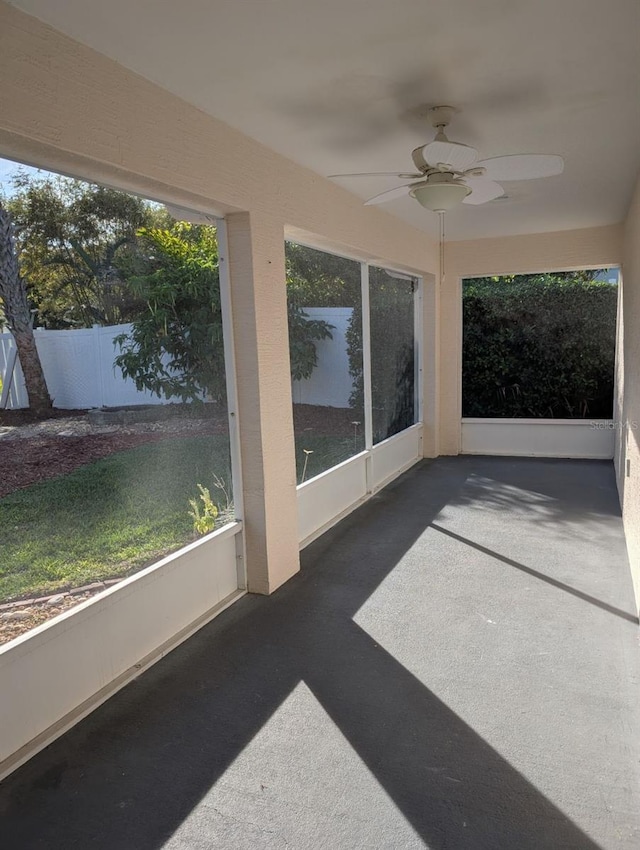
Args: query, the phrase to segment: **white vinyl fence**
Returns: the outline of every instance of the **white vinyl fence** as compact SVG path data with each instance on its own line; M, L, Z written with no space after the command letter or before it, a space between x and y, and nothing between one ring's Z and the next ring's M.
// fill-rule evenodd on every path
M132 381L123 377L121 371L113 365L119 349L112 340L118 335L129 331L132 326L124 324L104 327L98 326L88 329L56 330L35 329L34 333L47 385L55 407L65 409L87 409L91 408L164 403L149 392L139 392ZM29 407L22 369L17 361L14 369L6 407L10 409ZM11 333L1 333L0 338L0 373L4 384L9 378L5 371L15 345Z
M89 329L57 330L36 329L34 333L48 388L55 407L63 409L85 409L103 407L116 407L167 403L165 399L158 398L147 391L139 392L132 380L123 378L121 370L113 365L120 348L112 342L117 335L131 331L130 324L103 327L99 325ZM347 353L346 331L352 312L352 308L305 308L309 318L325 320L334 327L331 332L333 338L317 342L318 364L310 379L293 382L293 402L338 407L348 407L352 384ZM11 379L7 372L14 358L15 344L11 333L0 333L0 376L5 386L2 395L4 408L13 409L29 407L22 370L17 360ZM10 383L8 391L6 385L9 379Z
M303 308L309 319L326 321L333 326L331 332L332 338L316 342L317 365L309 379L292 382L293 404L309 404L345 408L349 407L349 397L353 387L353 380L349 372L346 335L353 308L330 307L326 308Z

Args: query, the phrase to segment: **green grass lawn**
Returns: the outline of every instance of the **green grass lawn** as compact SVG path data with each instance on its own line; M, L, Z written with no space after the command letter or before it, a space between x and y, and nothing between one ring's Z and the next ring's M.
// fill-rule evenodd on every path
M193 540L194 534L188 499L198 496L197 483L209 487L213 499L223 508L227 499L213 484L214 474L224 479L230 494L231 480L227 436L171 439L120 452L80 468L69 474L34 485L0 499L0 602L26 595L46 593L62 587L82 585L98 579L128 574ZM217 525L224 524L225 518L220 516Z
M227 499L213 484L214 474L223 479L231 494L231 478L227 436L171 439L116 453L65 475L29 487L0 499L0 602L29 595L43 595L59 588L76 587L96 580L129 574L196 539L188 500L198 496L197 483L209 487L214 500L223 510ZM297 438L296 460L298 479L300 483L305 460L304 449L310 450L305 481L361 451L361 438L305 435ZM227 519L221 514L216 524L219 528Z
M331 468L364 450L364 435L343 437L339 437L327 435L311 435L302 433L295 436L296 449L297 483L301 484L306 456L304 450L310 451L304 477L305 481Z

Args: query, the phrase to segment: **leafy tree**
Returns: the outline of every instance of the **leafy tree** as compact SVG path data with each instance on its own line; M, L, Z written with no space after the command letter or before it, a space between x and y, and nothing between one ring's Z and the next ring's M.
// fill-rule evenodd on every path
M288 300L300 307L353 307L361 300L361 271L359 262L294 243L286 242L287 290Z
M117 338L122 349L115 364L141 388L167 398L196 399L204 394L223 401L225 388L215 229L176 223L162 207L125 193L80 181L52 175L35 177L18 170L13 179L16 191L7 202L15 219L23 269L29 278L29 299L35 308L36 322L50 328L133 322L132 332ZM289 332L292 377L308 378L317 364L316 342L332 336L329 323L310 319L301 306L313 306L289 300ZM293 268L288 268L287 282L292 292L306 284ZM306 269L314 258L302 248L296 259Z
M116 357L116 365L135 382L139 390L147 389L160 397L179 398L183 401L196 400L204 394L222 403L226 398L217 248L215 227L176 222L170 229L144 228L138 231L140 249L147 258L147 267L143 274L134 275L127 282L144 307L133 321L131 333L116 337L122 352ZM331 336L331 325L311 318L291 299L288 304L292 378L308 378L317 364L316 342ZM288 270L288 282L295 279Z
M5 319L13 335L24 376L30 408L39 415L44 415L52 406L36 345L31 320L31 313L28 302L25 281L20 275L12 221L8 212L0 203L0 295L3 303Z
M596 270L548 275L527 275L466 280L464 285L463 306L464 328L463 361L463 415L483 417L540 417L559 418L609 417L612 411L616 322L617 287L595 279Z
M13 180L16 192L6 203L16 225L22 267L30 282L30 296L36 309L38 323L52 328L114 324L131 320L141 306L127 284L127 278L138 271L145 258L140 256L136 233L140 227L167 226L172 220L164 209L127 193L60 176L34 176L18 171Z
M219 402L226 401L223 341L217 246L215 228L181 222L173 225L169 230L141 229L138 235L149 257L149 266L145 273L131 278L128 285L144 305L142 312L134 319L131 332L115 338L122 349L115 362L125 376L132 378L139 390L148 389L159 397L176 398L186 401L200 399L203 393Z

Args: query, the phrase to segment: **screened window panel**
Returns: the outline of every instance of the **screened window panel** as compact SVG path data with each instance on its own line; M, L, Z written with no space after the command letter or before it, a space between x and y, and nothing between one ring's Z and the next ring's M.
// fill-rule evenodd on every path
M371 387L373 443L378 443L406 429L416 422L417 413L415 372L417 359L416 352L414 303L417 281L396 277L385 269L373 267L369 269L370 326L371 344Z
M462 417L484 418L609 419L613 414L618 287L618 270L587 270L468 279L463 282L463 317Z
M365 445L362 331L361 267L358 262L293 243L286 243L288 314L297 477L298 485L363 451Z
M12 427L10 451L5 448L0 496L0 523L3 529L0 602L60 595L55 604L32 606L16 624L23 631L92 596L98 582L116 582L231 521L234 513L216 228L175 221L160 204L92 184L32 170L25 175L33 193L55 198L72 223L78 208L83 217L73 233L75 240L62 244L67 221L60 222L60 240L38 241L37 228L20 227L24 215L39 216L20 202L26 190L17 184L5 186L6 204L18 224L18 249L30 265L31 294L37 306L35 336L56 418L40 422L28 408L28 397L19 364L14 371L6 419ZM7 328L0 328L0 378L4 375L14 341ZM33 445L34 428L45 442L38 448ZM18 636L16 629L0 639Z

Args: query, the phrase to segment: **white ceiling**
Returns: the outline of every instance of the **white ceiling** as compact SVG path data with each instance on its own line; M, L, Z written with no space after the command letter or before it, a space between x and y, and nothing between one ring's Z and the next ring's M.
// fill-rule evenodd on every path
M555 153L566 158L562 176L504 185L509 197L484 206L459 208L448 215L448 238L457 239L570 229L615 223L623 220L640 165L640 2L633 0L298 0L32 0L12 0L14 4L317 173L410 169L410 150L433 139L433 131L423 114L428 105L447 103L462 109L449 130L450 138L478 147L482 158L513 153ZM390 212L421 228L435 230L435 217L408 197L384 206ZM341 181L364 199L396 184L384 178Z

